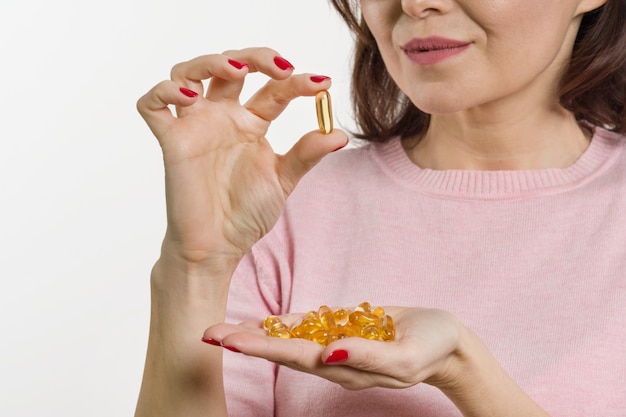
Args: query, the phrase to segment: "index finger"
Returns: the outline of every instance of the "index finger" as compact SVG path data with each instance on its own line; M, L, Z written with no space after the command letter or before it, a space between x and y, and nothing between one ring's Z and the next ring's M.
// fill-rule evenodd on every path
M177 83L200 93L203 92L203 81L209 79L216 77L223 80L231 81L234 86L229 95L237 97L243 85L243 80L249 71L249 66L244 62L237 61L222 54L211 54L197 57L187 61L179 63L173 66L170 73L171 80Z

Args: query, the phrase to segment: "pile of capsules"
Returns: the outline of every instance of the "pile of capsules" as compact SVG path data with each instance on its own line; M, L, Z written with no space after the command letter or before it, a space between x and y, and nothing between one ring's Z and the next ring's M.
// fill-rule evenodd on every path
M349 337L360 337L372 340L391 341L395 339L395 329L393 319L380 307L372 308L369 302L363 302L353 310L341 308L333 311L329 306L322 306L316 311L310 311L290 326L286 324L277 316L268 316L264 321L264 327L269 336L281 338L299 338L309 340L325 346L335 341Z

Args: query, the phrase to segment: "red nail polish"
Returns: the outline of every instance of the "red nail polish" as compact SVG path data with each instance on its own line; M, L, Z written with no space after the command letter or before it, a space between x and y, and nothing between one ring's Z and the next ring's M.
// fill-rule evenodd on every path
M338 350L332 351L325 361L325 364L337 364L342 363L347 361L349 356L347 351L345 350L340 350L342 349Z
M311 81L315 82L316 83L320 83L326 80L330 79L330 77L321 75L315 75L310 77Z
M224 348L233 352L240 353L240 351L234 347L230 346L223 346Z
M229 64L238 69L241 69L248 66L248 64L244 63L241 62L233 59L229 59L228 62Z
M285 70L294 69L294 66L288 61L281 57L277 56L274 58L274 62L281 70Z
M342 149L349 144L349 138L344 145L342 145L334 150L332 151L335 152L339 150Z
M182 87L179 89L181 93L188 97L193 97L191 98L198 96L198 92L197 94L195 91Z
M203 336L202 341L202 342L215 346L221 346L221 344L220 342L215 340L211 338L204 338Z

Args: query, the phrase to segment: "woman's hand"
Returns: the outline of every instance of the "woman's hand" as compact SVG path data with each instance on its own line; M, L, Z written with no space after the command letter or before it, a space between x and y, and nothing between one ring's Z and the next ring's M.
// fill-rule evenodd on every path
M218 261L237 262L252 245L273 227L283 208L284 202L302 176L325 155L347 144L347 136L338 130L326 136L313 131L303 136L285 156L279 156L273 152L265 136L271 122L279 116L292 99L302 96L313 96L317 91L330 88L330 80L325 77L292 74L293 67L274 51L266 48L253 48L200 57L173 66L171 80L159 83L138 101L137 108L159 141L164 156L168 223L164 247L187 262L198 263ZM259 71L272 79L242 106L238 100L247 74ZM169 105L175 106L176 116L170 111ZM209 80L205 90L203 80Z
M547 417L546 412L516 384L476 335L464 326L451 314L441 310L412 308L384 307L385 311L394 318L396 329L396 340L391 342L375 341L354 337L333 342L326 347L303 339L282 339L267 336L260 323L243 323L239 325L222 324L214 325L204 332L204 341L252 356L260 357L296 370L316 375L339 384L350 391L374 387L403 388L424 382L437 387L455 404L464 416L471 417L498 415ZM280 317L285 324L295 322L301 315L289 315Z
M391 342L374 341L356 337L339 340L324 347L314 342L301 339L282 339L267 336L260 323L218 324L206 330L203 337L210 343L219 344L247 355L260 357L291 368L316 375L337 383L350 390L362 389L376 386L394 388L404 388L423 382L439 386L454 385L459 362L457 355L463 328L454 316L442 310L392 307L384 307L385 311L394 318L396 330L396 340ZM286 323L295 322L302 315L290 314L281 318Z

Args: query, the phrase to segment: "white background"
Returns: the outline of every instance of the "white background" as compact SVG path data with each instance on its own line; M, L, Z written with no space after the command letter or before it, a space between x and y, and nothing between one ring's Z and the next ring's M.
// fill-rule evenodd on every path
M347 97L352 38L325 0L175 0L167 1L111 0L97 2L81 0L5 0L0 8L0 283L0 416L14 417L25 416L132 416L142 375L149 314L149 272L156 259L164 229L163 177L160 148L135 109L135 101L156 83L168 77L170 66L198 55L249 46L271 45L296 66L297 71L331 75L336 124L351 129ZM313 98L299 98L275 124L268 135L277 152L284 152L304 133L317 127ZM253 86L264 81L259 77L252 77Z

